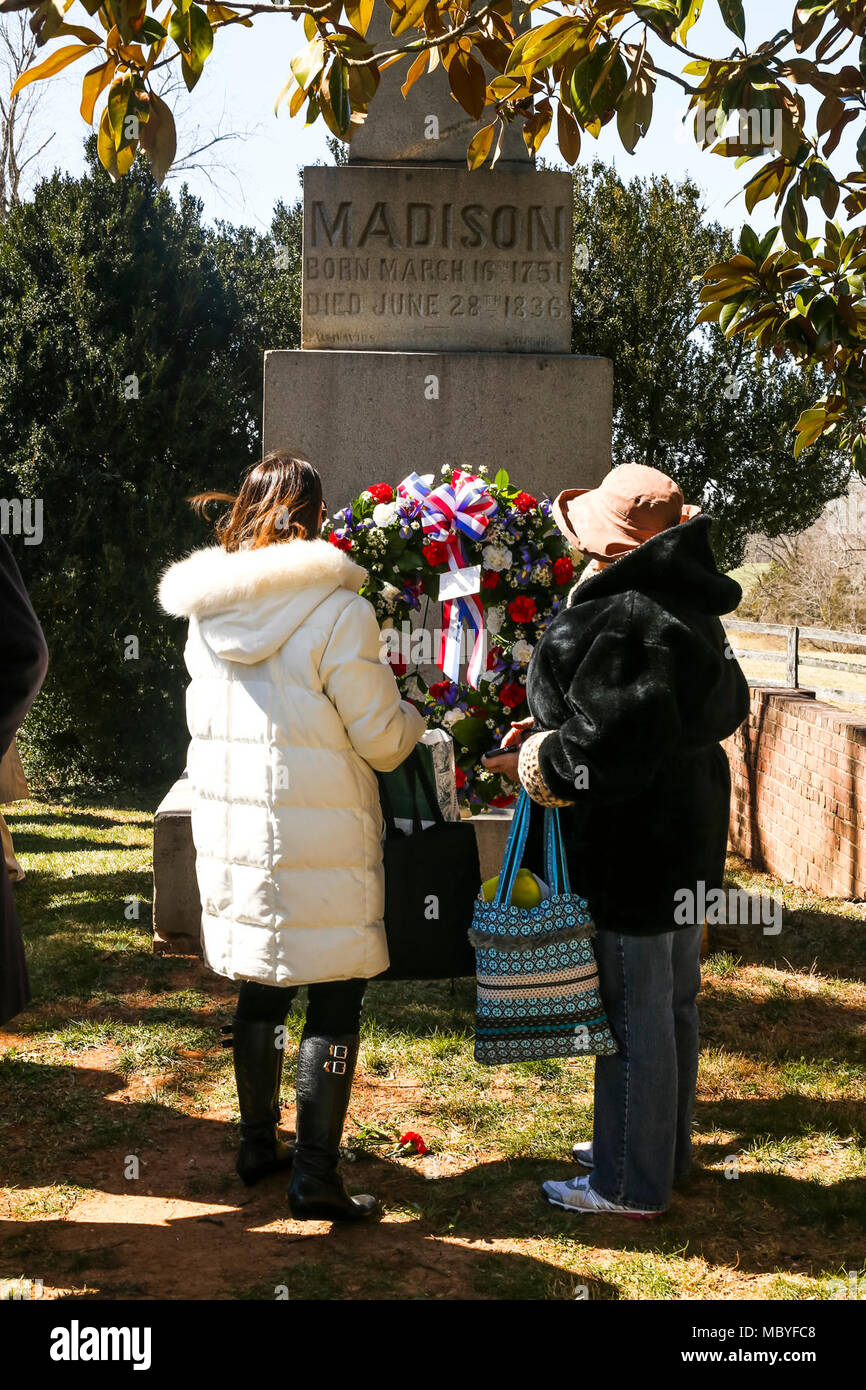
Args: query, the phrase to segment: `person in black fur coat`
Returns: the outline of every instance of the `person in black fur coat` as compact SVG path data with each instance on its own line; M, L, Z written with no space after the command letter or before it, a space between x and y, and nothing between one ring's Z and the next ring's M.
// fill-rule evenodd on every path
M46 643L13 555L6 541L0 536L0 758L5 754L43 682L49 664ZM25 1008L31 999L23 946L10 877L4 856L0 855L0 1025L7 1023Z
M698 1012L703 895L723 884L730 801L730 771L721 741L734 732L749 712L748 684L728 645L720 615L734 611L743 596L738 583L718 571L709 545L710 519L685 506L677 483L656 469L629 463L613 469L597 489L563 492L553 503L553 518L571 544L592 562L535 648L528 672L527 697L531 717L514 727L488 765L519 780L536 804L568 808L562 820L572 888L588 899L595 924L601 994L620 1050L616 1056L596 1057L593 1140L574 1146L574 1157L588 1172L574 1180L543 1184L548 1201L571 1210L655 1217L667 1208L673 1183L688 1174L698 1055Z

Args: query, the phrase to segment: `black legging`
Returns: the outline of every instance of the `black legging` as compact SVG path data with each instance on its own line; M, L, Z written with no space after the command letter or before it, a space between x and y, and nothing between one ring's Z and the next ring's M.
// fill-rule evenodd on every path
M366 978L309 984L305 1026L305 1031L324 1036L350 1035L358 1033L363 998L367 982ZM295 986L281 987L262 984L257 982L243 981L240 985L236 1015L240 1019L282 1024L300 987Z

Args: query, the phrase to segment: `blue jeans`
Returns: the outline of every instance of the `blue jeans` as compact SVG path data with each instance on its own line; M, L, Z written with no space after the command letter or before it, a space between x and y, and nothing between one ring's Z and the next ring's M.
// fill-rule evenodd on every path
M701 925L652 936L630 936L600 930L595 938L601 993L611 1026L620 1048L618 1055L596 1057L591 1187L602 1196L621 1205L661 1211L668 1207L673 1182L687 1175L691 1160L691 1130L698 1065L699 1042L697 996L700 988Z

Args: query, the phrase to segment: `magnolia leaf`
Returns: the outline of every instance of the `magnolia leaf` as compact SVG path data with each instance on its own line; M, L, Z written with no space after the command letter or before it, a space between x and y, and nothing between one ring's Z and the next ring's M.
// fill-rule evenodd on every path
M418 55L409 68L406 79L401 88L401 92L405 100L414 83L422 76L428 66L428 52L424 51Z
M140 143L147 157L152 175L158 186L162 184L175 158L177 141L174 117L166 103L155 93L149 93L150 115L148 121L141 126Z
M448 74L451 90L462 107L476 120L480 118L485 108L487 85L483 67L472 55L458 50L448 66Z
M331 107L339 134L343 137L348 129L351 112L348 89L348 65L344 58L336 57L331 64L328 80L328 94Z
M470 171L477 169L484 163L490 153L498 121L495 120L489 124L480 128L471 140L467 152L467 166Z
M96 102L104 89L112 81L116 68L116 60L112 58L85 73L82 85L82 96L80 110L82 117L88 124L92 126Z
M346 0L345 11L347 21L356 32L362 36L366 35L373 12L373 0Z
M557 108L557 136L560 152L568 164L573 166L579 157L581 146L581 137L580 130L573 116L560 101Z
M684 19L675 32L673 38L681 44L685 44L689 32L700 17L704 0L691 0Z
M745 18L742 0L719 0L719 8L726 27L730 30L743 42L745 41Z
M308 90L313 79L317 76L324 66L326 61L325 46L320 37L309 43L306 48L293 56L290 62L290 69L295 79L304 90Z
M17 77L9 96L13 97L33 82L54 76L79 58L91 52L97 45L92 43L68 45L55 51L39 65L28 69Z
M103 112L98 131L97 140L97 151L100 161L114 182L118 179L118 174L116 152L114 137L109 119L108 107Z
M399 10L395 9L391 16L391 33L397 36L420 24L429 0L409 0L408 6Z

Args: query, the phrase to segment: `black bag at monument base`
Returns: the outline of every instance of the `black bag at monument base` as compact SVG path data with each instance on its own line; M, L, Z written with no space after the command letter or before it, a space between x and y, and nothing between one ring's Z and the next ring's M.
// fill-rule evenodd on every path
M475 830L469 821L445 821L430 779L419 755L414 751L398 771L409 780L412 799L412 831L407 833L396 825L388 784L390 774L378 774L384 822L385 923L390 959L390 969L375 978L382 980L424 980L475 976L474 952L467 939L474 905L480 886L480 867ZM427 805L419 811L419 792ZM433 821L426 829L421 825L424 820Z

